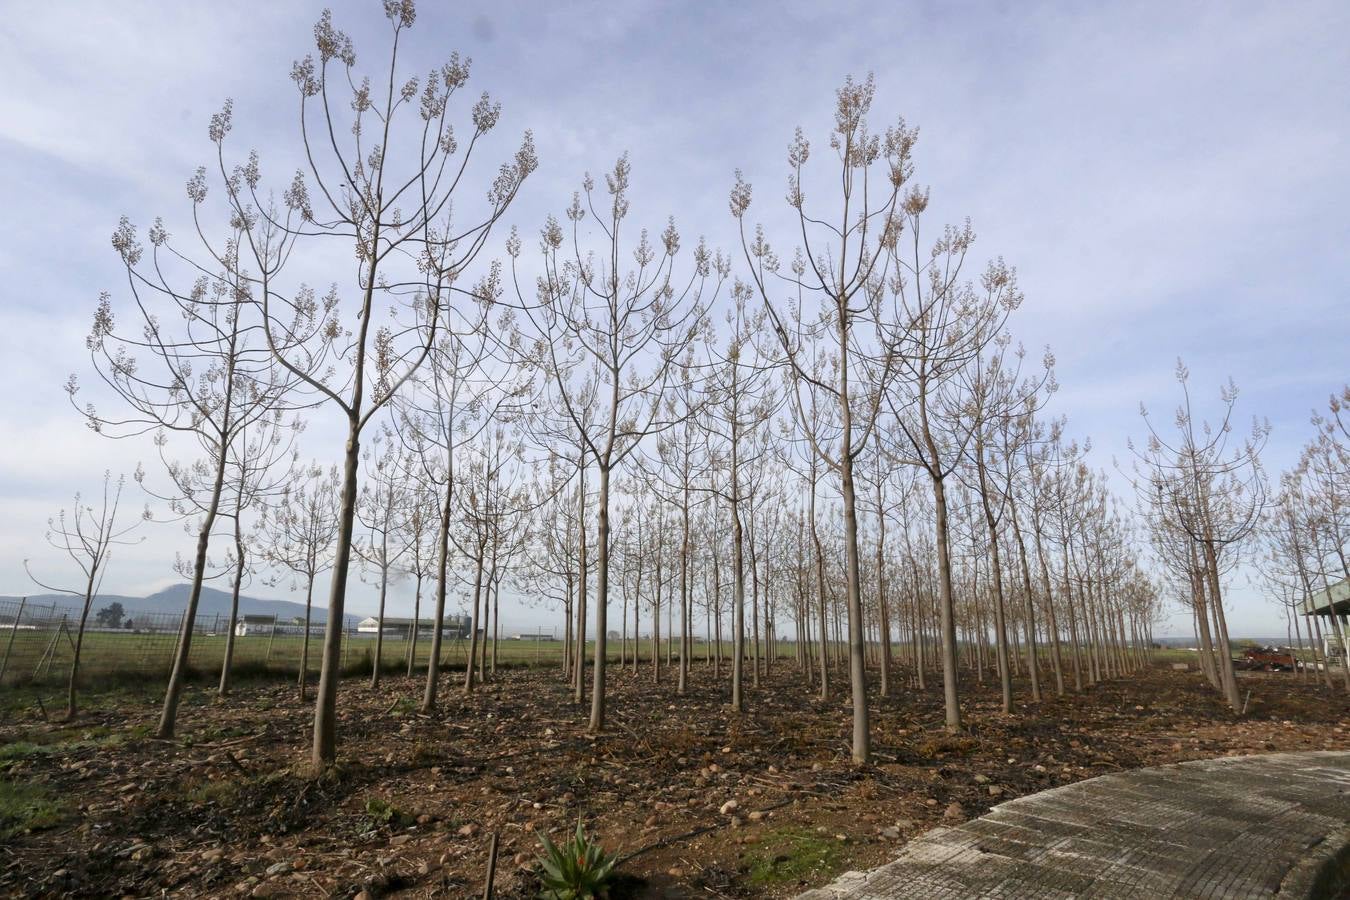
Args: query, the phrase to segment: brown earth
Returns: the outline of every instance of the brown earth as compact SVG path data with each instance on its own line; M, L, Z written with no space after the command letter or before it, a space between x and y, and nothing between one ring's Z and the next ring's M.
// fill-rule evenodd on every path
M537 896L534 866L541 831L565 838L580 818L608 849L625 857L626 890L636 896L781 897L824 882L841 871L880 865L906 840L934 826L977 816L1006 799L1117 770L1235 753L1350 748L1350 698L1289 674L1242 673L1247 715L1233 716L1197 674L1156 669L1037 705L1020 702L1015 717L1000 715L996 685L963 685L968 731L957 738L943 733L940 689L901 689L889 698L872 697L875 765L858 768L849 761L847 697L821 704L789 664L781 663L748 696L750 712L736 717L725 706L727 686L698 664L687 696L677 696L672 678L654 689L650 672L618 674L611 683L609 732L594 740L555 671L509 670L468 698L448 680L435 716L415 712L421 684L391 677L376 693L356 679L342 688L340 768L319 780L304 775L312 710L289 684L246 683L223 702L204 686L191 687L184 701L177 742L151 740L159 695L123 690L102 695L74 723L45 722L36 702L0 696L0 782L35 787L54 803L45 827L0 840L0 893L18 895L179 896L481 896L490 833L499 833L497 897Z

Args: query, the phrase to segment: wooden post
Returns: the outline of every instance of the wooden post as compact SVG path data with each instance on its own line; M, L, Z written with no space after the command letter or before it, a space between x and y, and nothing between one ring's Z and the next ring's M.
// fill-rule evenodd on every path
M274 614L271 625L268 645L264 661L264 670L270 663L270 658L275 637L276 631L276 615Z
M25 607L27 598L23 596L8 639L4 658L0 660L0 684L3 684L3 678Z
M483 896L483 900L491 900L494 896L495 869L497 861L499 835L495 831L491 834L489 846L487 869Z

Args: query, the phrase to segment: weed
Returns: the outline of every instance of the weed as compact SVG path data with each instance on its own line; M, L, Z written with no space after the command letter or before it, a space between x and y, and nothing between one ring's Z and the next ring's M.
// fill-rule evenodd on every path
M43 786L35 784L20 784L0 779L0 841L7 840L20 834L50 828L60 824L66 818L67 812L65 805Z
M366 801L365 810L371 822L371 830L384 826L388 826L392 828L405 827L412 824L414 820L411 816L379 797L372 797Z
M758 885L773 885L806 882L819 875L831 874L839 867L839 845L827 836L799 827L785 827L766 834L758 849L748 859L749 866L748 877L751 883Z
M240 791L239 781L233 779L221 779L217 780L204 780L197 783L184 792L184 799L195 805L205 805L212 804L223 807L230 804L238 795Z

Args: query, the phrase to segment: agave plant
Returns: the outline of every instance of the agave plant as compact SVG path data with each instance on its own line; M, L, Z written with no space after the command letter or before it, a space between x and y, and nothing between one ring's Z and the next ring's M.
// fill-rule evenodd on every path
M605 853L599 845L586 837L579 818L574 836L560 845L555 845L546 834L541 834L544 853L540 860L542 870L541 879L543 886L542 896L551 900L582 900L606 897L617 857Z

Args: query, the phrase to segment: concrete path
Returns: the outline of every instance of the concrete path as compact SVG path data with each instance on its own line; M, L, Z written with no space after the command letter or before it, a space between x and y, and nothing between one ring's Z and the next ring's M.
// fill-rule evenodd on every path
M1330 898L1350 896L1350 752L1310 752L1222 758L1111 774L999 804L987 815L954 828L938 828L909 843L895 861L869 873L847 873L831 885L802 895L798 900L915 898L921 900L1096 898Z

